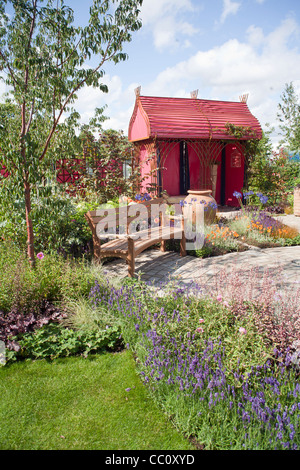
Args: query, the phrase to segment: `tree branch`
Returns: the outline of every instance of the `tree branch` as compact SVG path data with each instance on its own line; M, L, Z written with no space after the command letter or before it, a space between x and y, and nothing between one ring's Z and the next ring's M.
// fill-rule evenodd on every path
M59 113L56 119L54 122L51 130L46 141L43 151L40 157L39 158L40 161L44 158L49 146L52 137L55 131L61 117L67 105L71 99L74 94L83 86L86 81L88 77L86 77L78 83L69 94L61 108ZM102 66L106 61L111 59L112 58L114 54L110 55L112 56L107 57L108 50L111 44L110 42L107 46L105 53L102 60L98 66L93 70L92 75L94 75Z
M6 66L7 67L15 85L19 85L19 84L10 65L7 59L1 49L0 51L0 55Z
M29 74L29 66L27 62L25 70L24 85L24 97L21 109L22 124L21 131L21 138L28 133L32 121L34 106L34 99L33 101L29 118L29 119L26 125L26 103L25 96L27 92L28 88ZM32 4L33 10L33 14L31 22L28 40L27 48L27 52L30 50L33 33L35 25L36 15L36 10L37 0L33 0Z

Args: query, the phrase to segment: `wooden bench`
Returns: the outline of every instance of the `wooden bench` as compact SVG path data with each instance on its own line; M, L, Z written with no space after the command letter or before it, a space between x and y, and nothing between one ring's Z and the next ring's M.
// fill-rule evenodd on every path
M186 242L184 232L184 221L182 213L173 218L180 221L180 227L174 227L170 226L168 218L165 212L166 207L165 200L161 198L158 198L138 204L134 204L118 208L90 211L85 216L92 231L94 252L94 258L99 261L108 257L115 257L125 259L128 265L128 275L133 278L135 270L135 258L142 252L151 246L161 243L161 251L166 251L166 241L172 239L180 239L180 256L186 256ZM134 223L140 224L141 217L145 222L147 228L139 231L131 231ZM153 226L153 215L157 214L156 218L156 226ZM112 239L102 244L100 239L107 239L112 237ZM109 226L118 230L113 230L114 233L109 233ZM120 229L121 225L124 233Z

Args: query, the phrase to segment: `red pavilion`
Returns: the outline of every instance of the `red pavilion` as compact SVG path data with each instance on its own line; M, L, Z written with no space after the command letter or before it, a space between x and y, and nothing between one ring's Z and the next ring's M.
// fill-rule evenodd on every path
M134 163L140 167L140 189L142 193L154 187L159 196L165 190L174 203L186 196L188 190L212 190L212 194L219 205L237 206L239 202L233 196L233 191L241 191L244 185L244 181L246 165L245 150L245 142L250 139L260 139L262 135L261 127L258 121L251 113L247 105L247 95L242 96L239 102L218 101L198 99L197 92L193 92L190 98L173 98L140 96L140 86L136 91L136 99L133 113L130 121L128 135L129 140L134 143L135 150ZM248 130L244 136L238 139L228 133L228 124Z

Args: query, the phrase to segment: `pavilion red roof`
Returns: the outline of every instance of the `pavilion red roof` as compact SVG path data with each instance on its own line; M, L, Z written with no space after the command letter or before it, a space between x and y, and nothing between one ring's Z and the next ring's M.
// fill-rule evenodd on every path
M129 140L134 141L148 139L152 137L165 138L207 139L211 138L215 140L226 139L232 139L226 131L225 125L228 123L238 126L249 127L254 132L257 138L261 138L262 134L260 123L251 113L245 102L235 102L206 100L194 98L177 98L155 97L137 96L134 110L129 127ZM254 138L249 136L244 139Z

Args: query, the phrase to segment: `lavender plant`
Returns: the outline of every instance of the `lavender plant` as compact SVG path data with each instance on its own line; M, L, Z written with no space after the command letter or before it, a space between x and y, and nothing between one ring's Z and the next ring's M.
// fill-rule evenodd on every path
M126 346L134 350L142 379L158 402L172 418L178 428L187 435L193 436L208 449L297 449L299 445L299 434L297 430L299 418L299 382L289 354L278 352L274 355L258 328L250 310L245 310L244 315L238 315L232 305L220 295L216 298L208 297L197 284L186 289L174 284L164 296L154 295L153 291L143 284L123 286L119 288L108 288L105 292L96 282L90 293L91 304L105 306L122 320L122 333Z

